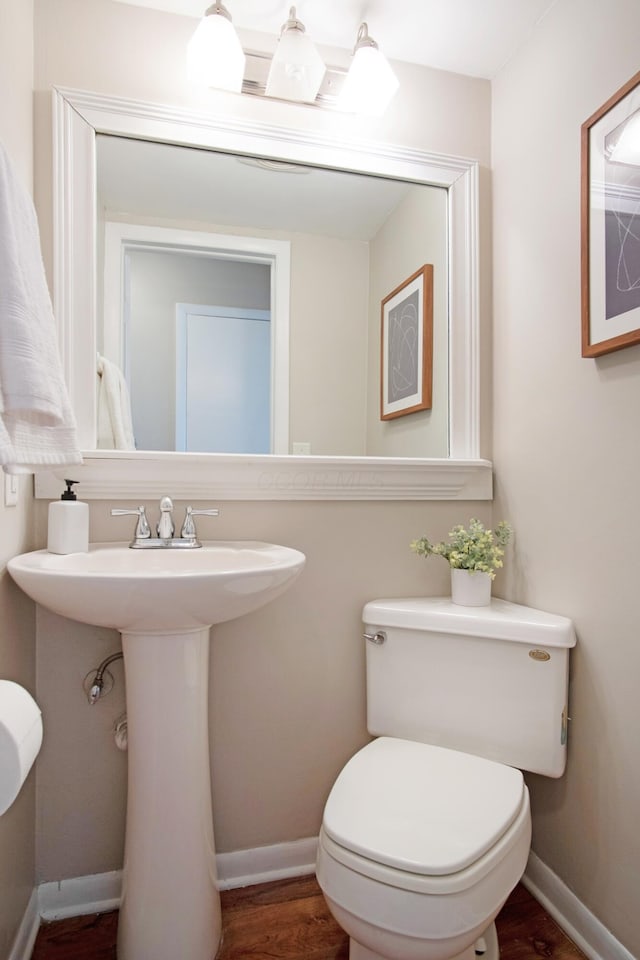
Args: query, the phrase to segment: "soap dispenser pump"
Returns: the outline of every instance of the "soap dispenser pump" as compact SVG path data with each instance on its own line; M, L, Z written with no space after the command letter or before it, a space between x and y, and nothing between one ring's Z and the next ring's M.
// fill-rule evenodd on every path
M48 517L48 551L57 554L67 554L79 552L88 552L89 532L89 511L88 504L78 501L75 493L72 488L77 481L65 479L66 489L61 496L60 500L52 502L49 506Z

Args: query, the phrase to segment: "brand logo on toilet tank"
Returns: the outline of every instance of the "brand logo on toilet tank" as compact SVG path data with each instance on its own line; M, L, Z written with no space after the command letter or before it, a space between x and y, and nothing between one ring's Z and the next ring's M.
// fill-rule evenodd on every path
M535 660L540 662L544 662L550 660L551 655L546 651L538 649L534 649L529 651L529 657Z

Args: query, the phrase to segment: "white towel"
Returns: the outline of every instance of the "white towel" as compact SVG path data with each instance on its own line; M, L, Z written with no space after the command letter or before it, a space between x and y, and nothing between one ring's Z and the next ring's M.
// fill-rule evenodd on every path
M124 376L117 365L98 354L97 363L98 385L98 435L97 444L99 449L135 449L129 393Z
M4 149L0 143L0 462L6 472L23 473L56 465L81 463L82 459L77 442L75 421L64 380L58 347L54 318L43 266L36 213L31 198L18 177Z

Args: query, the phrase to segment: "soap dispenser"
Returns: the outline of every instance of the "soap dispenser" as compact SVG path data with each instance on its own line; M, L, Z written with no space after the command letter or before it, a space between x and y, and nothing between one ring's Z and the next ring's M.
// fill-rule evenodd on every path
M48 517L48 551L57 554L67 554L79 552L88 552L89 532L89 511L88 504L77 500L76 495L72 488L77 481L64 480L67 488L63 493L60 500L52 502L49 506Z

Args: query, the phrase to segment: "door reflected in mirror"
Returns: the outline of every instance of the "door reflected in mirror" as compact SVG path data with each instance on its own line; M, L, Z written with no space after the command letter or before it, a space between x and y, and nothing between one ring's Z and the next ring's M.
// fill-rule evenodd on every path
M136 449L248 453L287 453L302 449L316 456L447 457L449 408L448 197L445 187L99 134L96 138L99 282L98 351L124 372L129 392ZM385 422L380 420L380 328L382 300L426 263L433 264L433 407Z
M266 454L272 453L270 413L271 354L270 335L271 309L229 308L217 305L177 303L176 307L175 446L176 451Z

